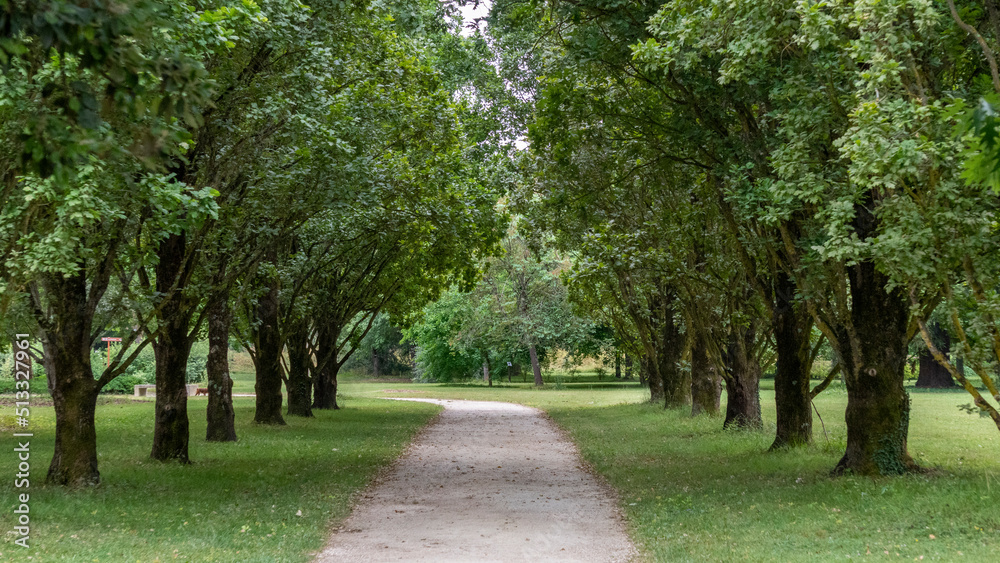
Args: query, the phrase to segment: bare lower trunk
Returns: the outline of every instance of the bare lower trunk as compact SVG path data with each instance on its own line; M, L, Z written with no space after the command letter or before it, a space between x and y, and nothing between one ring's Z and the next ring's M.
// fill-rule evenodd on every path
M188 464L189 423L187 411L186 369L192 343L189 333L193 309L184 292L183 283L179 285L161 310L160 319L163 324L159 333L152 343L156 364L155 387L156 385L154 435L150 457L159 461L175 460ZM186 244L184 235L172 235L162 242L158 250L159 262L156 267L157 278L156 289L165 294L170 292L178 276L183 276L182 270L185 258Z
M903 385L907 345L908 305L899 289L887 293L888 278L876 270L872 262L864 261L848 269L852 299L851 320L857 336L856 348L844 345L849 343L849 337L841 339L840 346L844 353L844 371L848 394L848 403L845 415L847 426L847 444L845 454L835 468L836 473L850 472L861 475L897 475L917 468L907 449L910 402Z
M152 344L156 361L156 386L154 434L151 458L163 461L175 459L184 463L188 462L189 423L187 409L186 369L191 345L189 341L186 322L183 327L175 326L163 330Z
M269 279L267 292L259 298L257 309L258 325L256 332L256 362L255 367L256 375L255 390L256 396L255 423L285 425L281 410L283 398L281 391L282 384L280 363L282 347L279 331L279 289L276 281Z
M379 357L377 351L373 347L372 352L373 377L378 378L380 375L380 364Z
M703 413L711 415L717 415L720 409L721 387L721 379L714 364L709 357L708 347L705 341L706 335L697 335L693 344L691 364L691 375L692 417Z
M56 412L56 425L55 448L46 479L48 483L73 487L96 486L100 481L97 458L95 421L96 403L98 394L93 385L88 386L84 381L85 374L81 374L74 378L77 383L63 386L52 396ZM69 375L66 369L62 368L62 375Z
M674 303L670 303L664 311L659 330L659 336L657 360L657 370L662 380L665 408L679 408L692 403L692 383L691 374L687 371L682 369L680 364L684 351L684 337L675 318Z
M90 320L84 314L87 298L85 274L81 273L66 277L56 275L45 280L46 291L49 295L55 324L46 333L46 339L43 344L48 375L56 415L55 448L46 479L48 483L73 487L94 486L100 483L96 446L95 414L98 391L90 363Z
M187 408L186 369L191 346L188 336L187 322L190 318L184 314L185 319L180 319L164 328L152 344L156 363L156 377L155 418L153 444L150 456L160 461L175 460L188 463L189 422Z
M749 353L757 333L752 327L734 330L730 336L726 354L727 374L726 380L727 406L724 428L760 429L763 427L759 393L759 381L762 369L758 360Z
M321 328L318 337L317 350L318 362L328 358L313 377L314 388L312 409L324 410L339 409L337 402L337 377L340 366L335 355L337 334Z
M655 403L659 403L663 402L665 398L664 385L664 378L656 371L655 364L658 357L649 357L643 356L640 360L639 364L640 380L648 385L650 392L650 402Z
M319 372L318 377L314 377L314 396L312 408L323 410L335 410L340 408L337 402L337 373L340 367L334 364L328 366Z
M533 343L529 345L529 355L532 369L534 376L534 382L535 386L540 387L544 385L544 382L542 378L537 352L534 344Z
M206 364L208 393L206 437L206 441L236 441L235 418L232 395L233 381L230 376L228 356L231 315L228 306L228 292L219 292L210 297L208 317L208 328L209 350Z
M615 379L622 379L621 359L621 355L620 351L616 349L614 358L615 374Z
M308 346L309 333L307 327L299 327L288 339L287 344L289 368L287 382L288 401L287 414L291 416L312 417L311 405L312 399L312 381L310 377L312 362Z
M772 450L809 444L812 438L812 418L808 368L811 351L810 335L812 328L812 319L806 307L795 299L796 283L782 272L776 281L776 301L772 321L776 344L777 363L774 381L776 413L776 437L771 446Z
M483 365L483 378L484 382L488 384L488 386L492 387L492 381L490 376L490 372L488 359L484 356Z

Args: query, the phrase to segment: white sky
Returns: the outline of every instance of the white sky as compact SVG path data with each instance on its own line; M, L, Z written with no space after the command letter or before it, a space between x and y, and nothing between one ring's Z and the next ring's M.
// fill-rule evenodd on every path
M462 13L463 19L466 25L471 22L474 18L481 17L485 17L488 13L491 5L489 0L480 0L478 7L474 8L472 4L468 4L459 8L460 12ZM463 26L463 30L461 31L461 35L468 36L472 34L472 32ZM481 22L480 26L485 27L485 22Z

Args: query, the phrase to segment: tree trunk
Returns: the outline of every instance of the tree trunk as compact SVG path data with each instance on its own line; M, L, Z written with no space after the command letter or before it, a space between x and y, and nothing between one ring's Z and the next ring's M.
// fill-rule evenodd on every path
M208 393L206 440L221 442L237 440L232 393L233 381L230 376L228 354L230 325L232 316L228 306L228 291L220 291L212 294L208 305L208 328L209 350L206 364Z
M256 376L255 386L256 400L255 423L285 425L281 412L282 401L281 356L282 347L279 330L279 289L276 280L267 280L268 291L258 299L257 314L259 325L256 330L256 362L255 366Z
M620 379L622 378L621 361L621 355L620 351L616 349L614 354L615 378Z
M192 343L189 333L193 309L188 297L184 295L185 284L175 282L185 275L183 271L186 251L186 240L184 234L170 236L161 243L157 252L159 259L156 269L156 290L164 295L174 291L160 312L161 329L152 343L155 359L155 417L153 443L150 457L159 461L173 460L188 463L189 423L187 411L186 369Z
M67 277L56 275L45 278L45 288L49 295L54 322L50 330L46 331L43 346L48 377L56 415L55 448L46 479L48 483L73 487L96 486L100 483L96 446L95 414L98 391L90 362L90 334L91 320L86 317L87 287L85 273L81 272Z
M706 335L701 334L694 336L691 364L691 376L692 416L696 416L702 413L708 414L713 416L718 414L720 409L721 389L721 379L709 355L708 347L705 341Z
M684 352L684 343L685 339L676 321L674 308L675 301L671 300L663 310L659 330L659 338L656 371L662 380L665 408L677 408L685 406L692 402L692 382L691 375L688 371L681 369L680 363Z
M644 356L640 360L640 381L648 383L650 391L650 402L657 403L664 401L665 397L664 386L664 379L657 374L654 367L656 359Z
M188 463L189 422L187 412L186 370L191 344L188 339L188 329L186 321L182 327L176 321L164 328L152 343L156 364L156 375L155 418L153 444L150 456L154 459L163 461L175 459L183 463Z
M848 269L852 301L851 319L857 339L853 347L848 337L839 339L843 357L848 400L845 417L847 425L847 447L844 455L833 471L838 474L848 472L860 475L896 475L917 468L907 451L907 442L910 402L903 385L907 347L908 303L899 288L887 293L888 278L876 270L872 261L864 261ZM874 221L869 212L861 211L856 221Z
M325 330L321 327L318 335L317 348L318 362L325 362L313 377L314 393L312 408L322 410L334 410L339 409L336 398L337 392L337 377L340 365L336 356L336 345L339 333Z
M727 405L724 429L734 427L748 429L759 429L763 428L759 392L759 381L762 370L759 361L749 353L756 338L756 330L752 327L733 329L730 335L726 353L726 361L728 372L726 379Z
M330 362L324 369L320 370L316 377L314 377L314 396L312 408L322 410L336 410L340 408L337 402L337 377L340 366L335 362Z
M288 372L287 385L288 401L287 414L290 416L313 417L311 408L313 383L310 377L310 371L312 367L312 361L308 346L309 331L307 326L303 324L290 335L287 342L288 358Z
M957 386L950 373L939 363L935 359L927 349L922 349L919 354L919 369L918 376L915 386L919 388L952 388ZM948 356L950 349L950 335L936 322L929 327L933 338L940 351Z
M84 379L89 373L70 374L69 366L56 361L56 369L60 372L58 377L68 376L74 383L58 386L53 398L56 414L56 425L55 448L46 479L47 483L73 487L96 486L100 481L97 457L95 419L97 395L96 386L87 384Z
M625 379L632 380L632 376L633 362L632 357L626 353L624 360L625 368Z
M534 343L530 343L529 346L529 355L534 376L534 380L535 386L539 387L544 386L544 382L542 378L537 352Z
M379 357L376 349L373 348L372 351L373 377L378 378L380 375L380 366Z
M483 378L484 382L488 384L488 386L492 387L492 381L490 375L489 363L488 359L484 354L483 359Z
M774 380L776 413L776 437L770 448L772 450L809 444L812 438L812 418L808 366L811 353L810 336L812 328L812 318L804 304L797 303L795 297L796 286L794 280L784 273L780 273L775 283L775 301L772 322L776 342L777 364Z

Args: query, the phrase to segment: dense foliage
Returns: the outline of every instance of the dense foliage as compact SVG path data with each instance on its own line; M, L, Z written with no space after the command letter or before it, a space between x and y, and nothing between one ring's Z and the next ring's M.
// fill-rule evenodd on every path
M1000 296L999 179L1000 11L995 0L720 1L495 0L482 30L462 33L455 6L431 0L120 1L0 0L0 328L30 335L56 409L57 447L47 477L54 484L91 485L99 482L94 421L98 394L150 381L157 387L152 458L189 462L186 383L204 378L209 394L207 440L236 441L228 351L232 339L251 352L256 371L256 423L284 425L284 416L312 416L312 409L337 409L337 373L363 355L374 373L401 326L416 346L416 374L427 381L500 376L526 365L542 386L541 368L556 350L634 360L653 401L694 414L719 412L724 384L727 426L762 428L759 378L774 366L776 449L812 441L812 399L839 376L846 386L848 439L837 472L896 474L919 469L906 447L911 404L904 383L912 350L938 362L1000 429ZM105 334L123 338L109 360L92 351ZM828 375L812 387L813 364L822 352L831 355Z

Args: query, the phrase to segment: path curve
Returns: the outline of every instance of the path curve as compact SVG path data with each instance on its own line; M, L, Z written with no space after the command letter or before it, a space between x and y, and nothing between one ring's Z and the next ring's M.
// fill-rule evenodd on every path
M606 562L630 561L636 552L628 537L612 494L584 469L576 446L564 437L541 411L518 404L477 401L420 399L396 399L437 403L445 408L436 421L423 431L386 476L365 492L349 518L337 529L317 561L321 563L342 563L346 561L479 562L581 561Z

